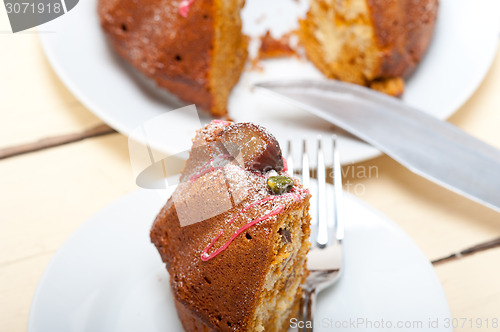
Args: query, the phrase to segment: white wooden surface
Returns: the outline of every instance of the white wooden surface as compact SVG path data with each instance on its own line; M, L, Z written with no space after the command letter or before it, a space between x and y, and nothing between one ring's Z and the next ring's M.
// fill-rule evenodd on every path
M32 297L41 274L55 251L76 228L101 208L136 188L133 179L128 158L127 139L118 133L103 136L6 159L0 161L0 331L25 331ZM431 261L476 244L500 237L500 214L464 199L414 175L387 157L381 157L355 166L377 166L379 177L365 178L347 176L346 181L363 189L358 196L393 219L414 239ZM45 137L78 132L101 124L100 120L82 106L57 78L43 55L38 37L35 33L14 34L0 32L0 148L33 142ZM491 249L470 256L436 265L435 269L442 282L454 317L478 318L483 317L500 318L500 249ZM500 147L500 52L489 74L477 92L451 119L453 123L494 146ZM0 10L0 31L9 31L4 11ZM458 331L477 331L478 329L463 328Z

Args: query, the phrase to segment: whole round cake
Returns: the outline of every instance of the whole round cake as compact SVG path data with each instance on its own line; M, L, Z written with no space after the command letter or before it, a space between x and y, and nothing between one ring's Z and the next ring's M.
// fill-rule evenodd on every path
M151 240L156 246L170 274L170 283L179 317L186 331L287 331L292 317L297 311L302 292L300 286L307 276L306 257L309 249L310 219L308 210L310 193L288 175L278 142L264 128L248 123L232 123L216 120L197 132L190 155L176 190L156 218L151 231Z

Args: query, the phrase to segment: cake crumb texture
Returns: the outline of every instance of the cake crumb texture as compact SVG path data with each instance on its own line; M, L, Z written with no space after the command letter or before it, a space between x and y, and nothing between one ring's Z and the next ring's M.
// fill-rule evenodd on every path
M299 37L308 57L324 75L330 78L367 86L391 95L402 95L404 88L404 78L411 74L423 56L431 41L438 9L438 0L312 0L310 9L304 19L300 21Z

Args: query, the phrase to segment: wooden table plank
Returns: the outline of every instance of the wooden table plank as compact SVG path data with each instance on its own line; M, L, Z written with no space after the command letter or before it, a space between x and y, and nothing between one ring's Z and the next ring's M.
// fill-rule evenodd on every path
M101 124L96 127L77 133L46 137L34 142L22 144L0 149L0 160L13 157L54 147L71 143L90 138L116 133L117 132L106 124Z
M0 223L0 265L56 250L71 233L85 220L100 209L118 198L136 188L132 174L128 157L127 139L123 135L116 134L98 138L90 139L77 143L0 161L0 187L3 191L0 207L2 215Z
M435 269L441 281L450 306L453 318L459 319L460 327L454 330L456 331L500 331L500 289L499 285L500 277L500 248L498 248L458 260L437 266ZM498 323L497 328L486 328L485 323L487 317L490 321L490 325L492 319L496 318ZM461 318L473 319L473 327L468 321L463 329L461 326L462 322ZM474 325L479 318L482 319L483 326L481 328Z
M487 241L500 236L500 222L498 213L451 192L412 173L388 157L381 157L374 160L358 164L356 168L363 168L376 167L378 171L378 177L369 178L349 177L343 179L351 192L385 214L400 226L409 234L430 260L435 260L479 243Z
M33 30L23 33L11 34L6 11L0 9L0 44L2 48L0 55L0 149L16 145L35 141L48 136L54 136L83 131L101 124L101 120L88 111L67 89L52 70L42 50L38 34Z
M52 251L25 259L6 265L0 265L0 331L5 332L27 331L28 321L30 306L37 285L54 252Z

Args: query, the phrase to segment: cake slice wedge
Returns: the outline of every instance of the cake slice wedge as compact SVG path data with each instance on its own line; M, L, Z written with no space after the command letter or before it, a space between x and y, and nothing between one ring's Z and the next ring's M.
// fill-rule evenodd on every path
M287 331L297 310L302 293L300 286L307 276L306 256L309 249L310 219L308 210L310 194L298 181L290 178L286 172L286 166L276 139L262 127L247 123L234 124L221 121L214 121L197 132L190 155L182 175L180 184L157 216L151 231L151 239L157 248L170 274L170 283L179 316L186 331Z

